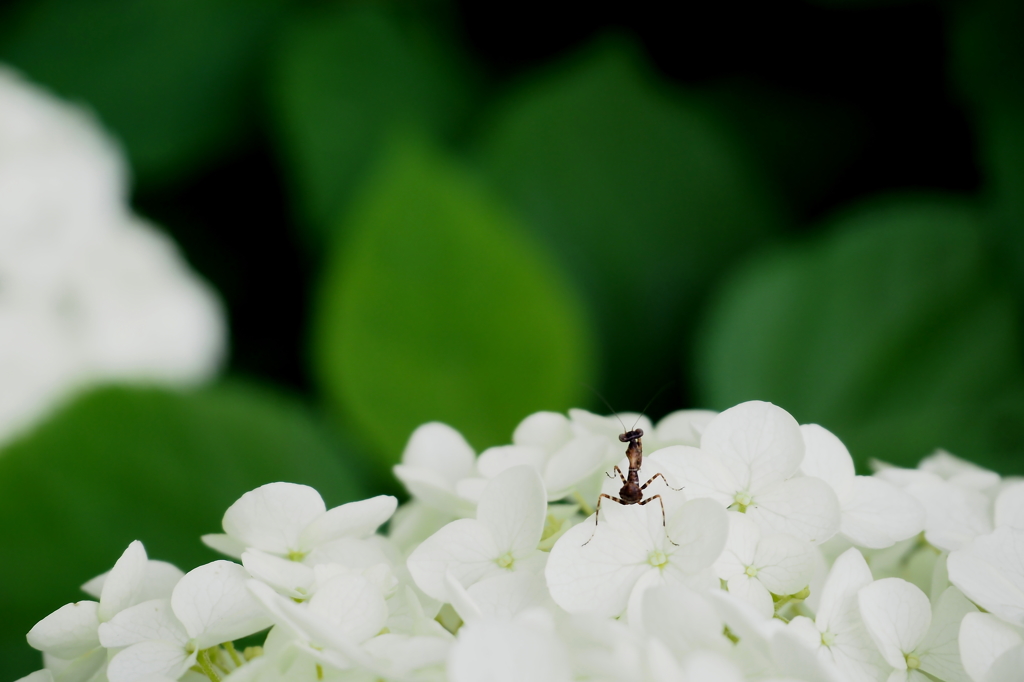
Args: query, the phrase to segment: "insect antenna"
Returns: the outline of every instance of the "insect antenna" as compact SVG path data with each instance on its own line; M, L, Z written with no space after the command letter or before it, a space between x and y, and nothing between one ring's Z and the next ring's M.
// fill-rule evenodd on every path
M581 385L590 390L602 400L608 407L620 423L623 428L623 433L627 433L629 430L625 426L617 412L603 395L593 387L582 382Z
M666 390L673 382L669 381L664 384L652 397L648 402L640 413L631 430L635 428L640 419L644 416L646 411L658 396Z

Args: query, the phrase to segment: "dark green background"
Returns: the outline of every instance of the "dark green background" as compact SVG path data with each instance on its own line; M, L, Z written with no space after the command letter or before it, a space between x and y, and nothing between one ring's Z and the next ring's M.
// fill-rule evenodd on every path
M131 159L133 206L175 237L192 266L219 290L229 313L231 353L223 381L192 393L148 387L104 387L72 401L40 427L0 452L0 677L11 680L40 666L23 635L39 618L80 595L76 586L108 568L133 538L186 570L213 557L197 536L217 531L223 510L245 490L276 479L314 484L330 505L398 488L389 471L415 425L436 418L459 428L477 449L507 442L517 421L536 409L603 408L591 385L620 410L648 409L654 419L680 407L724 408L747 399L769 400L840 435L862 468L873 456L909 466L939 446L1005 473L1024 473L1024 373L1021 330L1024 295L1024 14L1020 2L734 1L677 6L651 2L583 13L532 0L518 3L253 0L24 0L0 6L0 59L46 87L95 111Z

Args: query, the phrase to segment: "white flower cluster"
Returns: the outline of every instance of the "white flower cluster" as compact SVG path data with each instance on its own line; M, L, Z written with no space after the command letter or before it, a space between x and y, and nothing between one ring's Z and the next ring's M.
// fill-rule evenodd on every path
M222 311L213 293L190 272L171 241L132 213L127 204L127 171L120 151L88 113L54 98L0 65L0 442L34 422L74 389L104 380L140 379L190 383L208 378L216 370L223 355L226 335Z
M743 680L1011 682L1024 676L1024 486L939 451L913 470L878 465L875 476L857 476L843 443L819 425L798 425L787 412L769 403L747 402L718 414L694 411L674 413L655 426L634 415L651 452L629 471L617 421L582 411L532 414L518 426L511 444L476 454L455 430L429 423L414 432L396 472L414 498L396 513L396 499L385 495L327 510L316 490L291 483L272 483L247 493L226 511L222 534L203 536L205 544L241 562L215 561L186 573L148 558L139 542L132 543L110 572L83 586L97 600L66 605L40 622L28 634L30 644L45 653L45 668L25 679L34 682L163 682L176 679L248 681L318 680L739 682ZM637 503L633 499L627 489L633 480L645 486ZM390 519L388 536L375 532Z

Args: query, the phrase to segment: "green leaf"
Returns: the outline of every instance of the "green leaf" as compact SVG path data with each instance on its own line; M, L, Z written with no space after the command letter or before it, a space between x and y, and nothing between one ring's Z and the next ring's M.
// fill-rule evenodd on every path
M410 142L399 145L354 207L344 226L345 235L329 261L315 309L315 370L324 391L345 420L386 456L380 463L395 463L413 428L432 419L447 422L464 433L477 447L509 442L515 424L534 410L564 410L579 402L583 381L590 378L591 354L581 308L541 248L526 236L521 225L465 172L435 152Z
M62 95L92 107L126 147L134 171L145 182L161 182L175 179L234 144L253 125L252 103L259 62L266 49L270 31L279 20L284 0L39 0L23 4L24 10L5 18L0 45L0 57Z
M319 8L299 18L288 27L274 60L272 86L279 138L312 245L320 245L338 222L338 211L348 203L357 184L393 130L410 128L444 136L455 133L464 116L470 99L465 68L436 37L403 23L379 3Z
M241 494L265 483L282 480L313 485L320 491L329 507L364 496L341 454L303 408L290 399L253 386L223 385L189 394L150 389L111 388L88 394L70 405L36 431L6 448L0 456L0 535L3 539L3 559L0 563L0 648L14 653L14 665L28 666L19 671L7 670L8 676L27 673L39 666L39 654L29 649L23 638L32 625L63 604L84 598L79 585L109 568L132 540L141 539L151 557L171 561L186 571L218 557L200 542L200 534L219 531L223 513Z
M1021 190L1024 185L1024 43L1020 39L1020 27L1024 21L1024 5L1016 0L980 0L969 3L952 3L947 6L951 48L951 63L954 80L973 116L984 180L982 193L988 203L990 218L987 222L998 259L1001 274L1014 288L1020 308L1024 309L1024 194Z
M771 234L784 221L766 183L756 174L740 146L697 99L669 89L628 49L617 43L598 46L521 88L498 107L481 144L481 158L497 185L550 245L583 288L604 342L607 389L618 404L640 407L666 382L665 367L679 366L679 345L699 301L724 265Z
M819 423L840 436L860 463L872 457L912 466L923 456L940 447L1007 472L1023 470L1019 461L1010 457L1024 447L1020 416L1024 416L1024 374L1019 357L1021 340L1010 298L992 284L977 211L966 203L949 199L903 198L866 205L832 222L825 237L808 244L765 254L736 274L722 291L701 334L696 364L703 400L718 410L749 399L769 400L790 411L802 423Z

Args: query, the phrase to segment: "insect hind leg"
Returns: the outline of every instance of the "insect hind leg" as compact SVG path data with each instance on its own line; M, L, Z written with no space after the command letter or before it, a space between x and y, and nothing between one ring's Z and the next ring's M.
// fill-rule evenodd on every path
M604 493L599 495L595 513L595 528L590 537L582 546L587 545L593 538L596 533L596 529L598 524L600 508L602 499L606 498L624 506L629 504L618 498Z
M666 514L663 500L660 494L656 494L638 503L642 506L656 499L658 500L661 507L662 518L663 522L663 527L665 530L666 538L674 545L679 546L669 535L667 531Z

